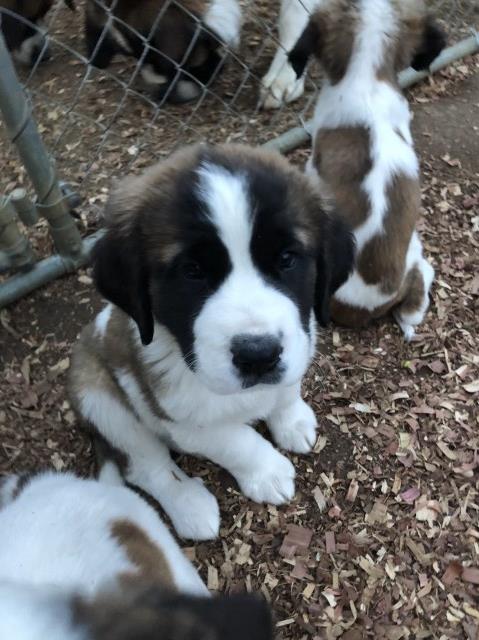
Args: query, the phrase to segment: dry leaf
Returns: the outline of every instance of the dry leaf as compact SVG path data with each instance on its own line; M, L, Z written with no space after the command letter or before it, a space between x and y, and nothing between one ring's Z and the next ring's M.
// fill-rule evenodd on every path
M437 445L437 446L446 457L450 460L457 460L457 454L448 447L444 442L438 440Z
M473 567L463 567L461 578L466 582L479 585L479 568Z
M464 384L463 387L465 391L471 394L474 394L479 392L479 379L467 384Z

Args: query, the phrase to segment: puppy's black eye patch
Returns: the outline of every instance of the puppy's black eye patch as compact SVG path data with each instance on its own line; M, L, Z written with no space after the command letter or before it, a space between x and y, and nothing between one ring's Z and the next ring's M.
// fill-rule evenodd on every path
M189 228L190 237L185 239L182 245L184 249L167 265L158 265L151 282L151 289L155 318L170 330L177 340L188 364L192 366L188 359L192 353L194 341L193 325L208 297L214 293L229 274L232 267L227 250L219 238L213 233L206 233Z
M298 262L298 254L291 250L287 249L280 253L278 260L278 267L280 271L289 271L295 268Z
M208 291L215 290L224 279L231 268L229 257L225 247L217 237L205 237L194 241L175 257L172 262L163 273L163 277L179 289L187 295Z
M206 279L206 275L200 264L196 261L192 260L188 260L181 266L181 270L183 275L186 280L197 281L203 281Z

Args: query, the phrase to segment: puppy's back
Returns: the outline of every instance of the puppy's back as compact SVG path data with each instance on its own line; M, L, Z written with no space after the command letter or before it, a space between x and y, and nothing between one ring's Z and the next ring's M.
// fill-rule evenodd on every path
M0 580L13 580L36 585L45 584L92 594L101 587L139 579L155 580L169 590L178 588L194 593L205 593L206 589L193 567L183 555L169 532L153 509L141 498L126 487L80 479L70 474L48 473L32 478L12 502L0 510Z

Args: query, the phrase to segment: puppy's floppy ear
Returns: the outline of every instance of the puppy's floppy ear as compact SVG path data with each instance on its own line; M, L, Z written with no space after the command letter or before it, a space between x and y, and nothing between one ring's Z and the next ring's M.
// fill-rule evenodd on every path
M138 326L143 345L149 344L153 337L154 328L149 289L149 273L144 257L144 249L141 242L139 229L137 225L121 232L113 228L108 230L105 235L97 242L92 252L94 280L99 291L105 298L117 306L134 319Z
M427 69L446 46L446 36L442 29L436 24L432 18L428 17L425 22L424 28L420 45L415 53L411 63L411 67L418 71Z
M355 252L355 245L354 238L350 230L338 215L329 217L324 240L318 254L317 261L317 271L315 293L315 313L318 323L322 326L328 326L330 315L330 298L348 278L354 266Z
M318 21L314 16L309 22L293 48L288 55L288 59L298 78L302 76L304 72L310 56L314 53L319 58L321 49L321 36Z

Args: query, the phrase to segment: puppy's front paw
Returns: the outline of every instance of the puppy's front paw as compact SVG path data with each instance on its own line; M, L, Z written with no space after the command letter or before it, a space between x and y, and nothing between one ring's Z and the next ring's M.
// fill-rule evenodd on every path
M278 109L285 103L289 103L300 97L304 91L304 77L297 78L295 71L286 60L278 72L270 70L263 79L260 91L260 103L263 108L268 109Z
M295 403L273 415L269 421L269 426L276 443L282 448L286 450L301 454L308 453L313 447L316 441L316 432L317 424L316 417L313 411L302 399L298 399Z
M261 468L255 469L236 477L242 491L246 496L259 503L263 502L278 505L289 501L294 497L295 489L295 470L291 462L272 447L262 459Z
M215 538L219 535L220 517L218 504L215 497L210 493L199 479L193 478L182 479L181 495L178 495L173 509L169 509L168 513L179 536L195 540L206 540Z

